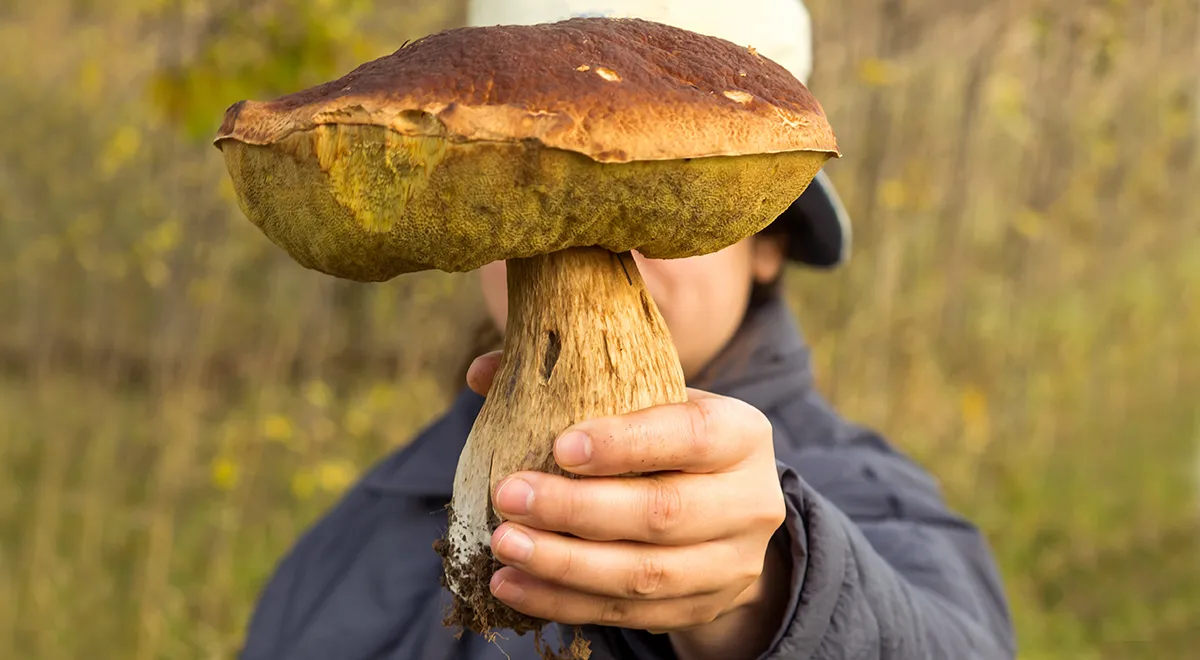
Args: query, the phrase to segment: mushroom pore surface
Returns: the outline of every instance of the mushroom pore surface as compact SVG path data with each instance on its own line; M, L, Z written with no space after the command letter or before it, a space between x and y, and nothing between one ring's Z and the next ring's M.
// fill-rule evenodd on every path
M535 142L456 141L451 138L403 135L383 126L330 124L292 133L268 146L228 140L220 142L242 210L255 225L303 266L354 281L384 281L404 273L433 269L454 272L470 271L492 261L544 254L572 247L598 246L617 253L637 249L648 258L680 258L718 251L761 230L796 200L832 153L811 151L604 164L576 152L545 147Z

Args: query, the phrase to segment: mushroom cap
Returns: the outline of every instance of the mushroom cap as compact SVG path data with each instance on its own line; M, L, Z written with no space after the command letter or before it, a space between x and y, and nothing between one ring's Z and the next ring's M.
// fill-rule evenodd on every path
M384 280L406 272L435 268L452 272L471 270L494 260L523 257L576 246L598 245L616 251L638 249L649 258L677 258L717 251L764 228L796 199L828 158L837 156L836 140L818 102L794 76L750 47L639 19L577 18L550 24L452 29L421 39L328 83L267 102L241 101L228 109L217 137L244 213L302 265L353 280Z

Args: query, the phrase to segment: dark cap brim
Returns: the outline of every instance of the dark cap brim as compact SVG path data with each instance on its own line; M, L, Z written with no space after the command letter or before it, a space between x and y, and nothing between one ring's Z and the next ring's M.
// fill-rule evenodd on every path
M804 192L775 222L789 237L788 259L813 267L832 268L845 262L849 257L852 235L850 220L832 183L825 172L820 171Z

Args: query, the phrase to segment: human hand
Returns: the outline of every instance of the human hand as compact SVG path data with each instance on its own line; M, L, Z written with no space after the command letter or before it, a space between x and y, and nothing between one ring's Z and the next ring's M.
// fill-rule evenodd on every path
M565 471L594 478L574 479L533 471L513 474L498 483L492 500L507 520L492 534L491 550L505 567L495 573L490 586L496 597L522 613L567 624L596 624L671 633L678 651L690 647L687 657L705 657L704 649L730 646L725 634L711 638L719 627L738 637L736 648L746 648L749 624L763 628L768 641L781 622L780 584L787 585L791 561L769 561L768 545L785 517L785 505L777 475L770 423L760 411L741 401L690 389L688 403L659 406L625 415L584 421L567 430L555 441L554 458ZM476 358L467 375L468 384L478 393L487 393L499 364L499 352ZM719 624L736 611L753 615L736 626ZM616 477L630 472L653 473L637 477Z

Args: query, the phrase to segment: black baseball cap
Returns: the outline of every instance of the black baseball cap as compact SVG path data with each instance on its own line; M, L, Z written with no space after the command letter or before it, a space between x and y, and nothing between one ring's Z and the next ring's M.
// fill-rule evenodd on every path
M772 224L771 231L788 234L788 258L793 261L817 268L833 268L848 260L852 241L852 232L849 217L830 179L824 171L820 171L798 199L789 206Z

